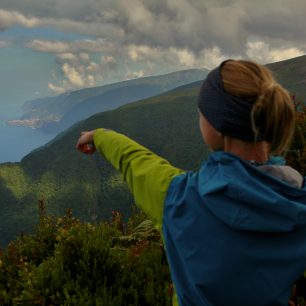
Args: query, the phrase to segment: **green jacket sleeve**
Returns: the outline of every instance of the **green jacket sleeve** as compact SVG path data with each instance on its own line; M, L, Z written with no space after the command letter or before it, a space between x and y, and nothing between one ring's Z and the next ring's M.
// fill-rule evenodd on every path
M103 156L118 170L123 174L124 179L127 183L134 197L136 203L148 216L159 230L161 230L162 224L163 208L164 202L169 185L173 177L184 172L184 171L172 166L169 162L153 153L149 150L136 142L125 136L110 130L102 129L97 129L94 133L94 144L98 152Z

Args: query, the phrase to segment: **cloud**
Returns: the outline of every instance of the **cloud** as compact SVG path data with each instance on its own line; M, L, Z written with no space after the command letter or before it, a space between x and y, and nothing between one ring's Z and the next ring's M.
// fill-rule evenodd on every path
M82 52L79 54L80 60L82 60L84 62L90 62L90 57L88 53Z
M8 11L1 9L0 10L0 30L4 30L12 26L17 25L21 25L25 27L34 27L39 25L39 19L34 17L27 17L17 11Z
M76 87L83 87L84 85L84 81L82 77L80 72L78 71L73 67L66 63L62 66L62 70L65 76L70 82L70 83Z
M125 78L126 80L131 79L139 78L144 76L144 71L140 70L138 71L128 71L130 72L126 73Z
M54 0L50 1L32 0L1 0L0 9L0 32L16 25L32 28L37 27L54 28L61 31L84 36L89 38L65 41L36 39L25 43L26 47L39 52L46 52L54 54L62 78L56 77L48 89L58 92L84 86L92 86L115 79L131 78L190 68L213 68L226 58L248 58L263 63L276 61L306 53L305 31L306 25L306 2L302 0L281 1L273 0L264 3L251 0L121 0L105 0L101 1L91 0Z
M36 51L55 53L78 52L83 52L81 53L90 52L101 52L110 50L113 48L112 44L108 42L103 39L84 39L72 41L46 40L40 40L32 40L25 43L25 46ZM83 57L87 55L83 55Z
M56 62L58 66L61 73L61 77L53 71L52 77L54 81L49 83L48 86L49 90L57 94L65 91L69 91L86 87L91 87L95 86L103 79L103 75L105 70L105 65L111 65L112 63L108 57L109 62L105 63L100 62L98 57L97 62L92 59L90 54L82 52L77 53L78 49L74 54L70 52L56 54Z
M57 94L61 94L65 92L67 90L63 87L57 86L51 83L48 83L48 88L53 92Z
M104 56L104 54L101 58L101 62L105 64L112 64L116 63L116 61L114 57L110 55Z
M81 0L54 0L48 3L37 0L1 0L0 21L0 29L5 29L16 24L22 25L26 27L42 26L55 28L62 31L67 31L103 39L114 42L119 46L132 44L139 45L144 45L154 48L168 48L187 49L193 52L198 53L205 49L217 47L224 53L235 54L245 54L246 46L250 36L255 36L269 40L271 45L276 46L281 40L290 45L298 44L305 48L304 40L306 24L304 13L306 9L306 4L304 0L280 1L273 0L263 3L251 0L208 0L204 1L186 0L133 0L101 1L89 0L85 3Z
M87 65L86 69L89 73L93 73L98 72L100 68L99 64L98 64L95 62L90 62L88 66Z
M32 40L25 43L26 47L39 52L53 53L56 57L56 61L62 73L63 80L59 82L58 78L54 78L57 85L50 83L48 84L48 88L55 93L60 93L66 90L70 90L94 86L103 79L104 72L108 73L108 72L116 67L116 61L114 56L108 54L101 56L101 60L99 63L99 58L95 61L91 59L92 54L110 52L113 54L117 52L115 47L110 43L102 39L84 39L72 41L48 40L43 40Z
M58 41L49 41L37 40L33 40L26 43L26 47L27 47L36 51L46 52L55 53L64 53L69 52L70 48L69 47L69 43L62 42Z
M108 73L116 69L116 61L114 55L117 49L111 44L103 39L84 39L72 41L48 40L37 40L39 39L26 42L24 46L35 51L50 53L55 55L57 65L59 66L59 70L62 73L60 78L53 73L54 82L50 82L48 85L49 90L57 94L65 91L70 90L94 86L103 79L103 75ZM106 53L99 58L93 59L92 56L97 53L101 54L101 52ZM107 54L107 52L113 53L113 55Z
M306 24L305 13L306 5L305 1L301 0L282 1L281 3L274 0L275 1L270 1L262 5L255 6L251 1L247 1L245 7L249 13L244 25L247 31L249 36L253 35L267 41L275 47L279 47L282 45L299 47L301 45L305 46L304 40L302 38L305 34L305 28Z
M57 55L57 59L61 61L77 61L77 56L75 54L67 52L65 54L65 52L63 53L58 53ZM80 57L82 57L83 53L81 53Z
M203 49L200 53L196 63L196 67L205 67L209 69L212 69L218 65L223 61L226 59L230 58L234 58L235 56L223 54L219 48L218 47L214 47L214 48L207 49Z
M249 58L253 60L263 64L280 61L283 60L299 56L304 54L305 53L301 50L297 48L292 47L286 48L287 47L278 48L274 48L272 47L267 43L263 41L251 41L247 43L247 48L246 53Z
M10 46L13 44L9 41L3 40L0 40L0 48L5 48Z
M169 69L177 70L181 69L198 68L212 68L223 60L230 56L222 53L220 49L216 47L212 48L206 48L198 52L194 52L185 48L176 48L172 47L166 48L154 48L147 46L141 45L139 46L135 45L131 45L127 47L127 53L130 60L138 63L144 63L150 66L161 66L163 63L167 65Z
M58 85L50 82L47 87L52 91L57 94L72 90L78 89L86 87L92 87L96 85L97 79L96 79L100 72L100 68L98 64L91 62L87 65L82 64L79 57L74 56L72 57L69 53L64 56L59 55L58 59L62 74L62 81L59 81L58 75L53 75L54 82ZM62 63L59 62L62 60Z
M172 50L171 48L172 53L176 54L176 58L177 57L180 64L181 65L184 67L194 67L196 59L194 53L186 49L177 49L173 48Z

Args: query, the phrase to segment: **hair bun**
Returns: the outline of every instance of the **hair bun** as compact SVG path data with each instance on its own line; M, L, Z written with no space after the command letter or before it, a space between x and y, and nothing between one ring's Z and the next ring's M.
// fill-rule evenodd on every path
M261 94L265 95L268 94L273 94L276 89L280 87L280 85L276 82L272 81L270 82L265 82L262 86Z
M283 88L274 78L270 70L264 66L251 61L237 60L233 60L225 63L222 68L222 77L224 89L226 92L234 96L240 97L253 104L251 114L252 127L255 135L255 142L262 137L256 137L263 135L262 139L266 139L270 144L272 153L277 154L282 154L288 148L294 132L295 118L295 109L288 91Z

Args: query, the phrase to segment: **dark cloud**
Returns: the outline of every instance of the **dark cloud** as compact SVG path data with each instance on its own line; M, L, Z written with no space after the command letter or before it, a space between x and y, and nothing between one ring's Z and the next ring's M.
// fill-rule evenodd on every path
M54 41L38 39L25 42L26 47L41 52L54 53L57 64L65 79L49 84L50 89L59 92L76 87L93 85L101 79L107 80L108 76L121 75L126 73L126 77L160 73L175 70L197 67L206 67L211 68L225 58L242 57L250 58L263 63L275 61L300 55L306 51L305 33L306 21L304 15L306 8L306 0L272 0L268 1L240 0L88 0L0 0L0 32L16 25L27 27L49 27L68 32L72 32L88 36L88 40ZM0 42L0 47L6 45Z
M17 11L27 18L40 18L44 24L50 24L63 30L78 31L96 37L115 39L121 44L144 44L153 47L168 47L187 48L195 52L199 52L206 48L219 47L224 53L235 54L243 52L248 38L252 36L265 39L272 44L284 40L288 46L294 44L305 47L304 42L306 23L304 16L306 9L306 4L305 0L280 1L272 0L268 2L248 0L219 1L175 0L122 0L114 1L108 0L104 1L92 0L51 0L47 1L35 0L1 0L0 8L10 11ZM8 25L13 25L11 20ZM2 29L6 27L2 23Z
M305 39L303 38L306 34L306 21L305 17L306 7L306 1L294 0L292 1L283 1L279 2L275 1L267 2L265 6L252 6L250 3L246 6L249 13L244 25L246 30L249 35L255 35L264 39L268 40L277 47L283 45L299 47L301 46L305 47Z

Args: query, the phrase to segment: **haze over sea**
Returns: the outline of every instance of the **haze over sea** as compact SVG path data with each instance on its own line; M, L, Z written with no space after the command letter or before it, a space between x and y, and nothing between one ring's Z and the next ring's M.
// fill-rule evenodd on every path
M8 109L0 108L0 140L1 144L0 155L0 163L9 162L13 162L20 161L22 157L26 155L36 148L44 144L50 140L54 135L44 133L38 129L33 129L28 127L14 126L7 125L5 121L12 119L16 119L20 115L19 108L12 108Z

